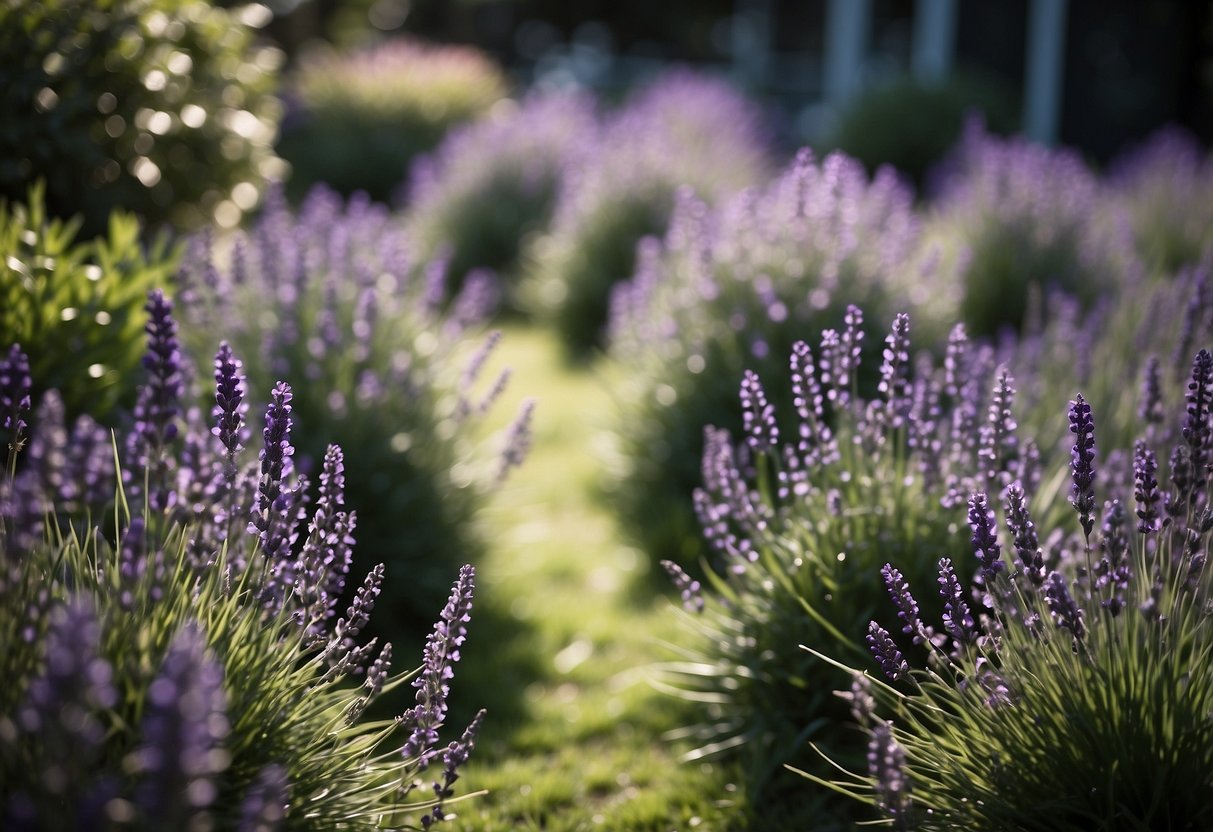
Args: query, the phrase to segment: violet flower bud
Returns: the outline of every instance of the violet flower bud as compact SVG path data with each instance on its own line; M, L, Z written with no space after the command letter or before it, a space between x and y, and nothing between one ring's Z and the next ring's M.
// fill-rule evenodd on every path
M701 613L705 605L700 582L692 578L675 562L668 560L662 560L661 565L667 573L680 593L683 606L690 612Z
M908 676L910 671L909 665L887 631L876 622L871 620L868 629L867 642L870 650L885 674L892 681L897 681Z
M4 358L0 360L0 428L7 433L10 446L14 450L19 450L25 438L31 406L31 393L32 383L29 360L18 344L13 344Z
M1072 476L1071 502L1078 513L1085 537L1089 540L1094 524L1093 514L1095 507L1094 483L1095 473L1094 463L1095 455L1094 425L1090 407L1080 393L1070 404L1069 418L1071 431L1075 436L1072 452L1071 472Z

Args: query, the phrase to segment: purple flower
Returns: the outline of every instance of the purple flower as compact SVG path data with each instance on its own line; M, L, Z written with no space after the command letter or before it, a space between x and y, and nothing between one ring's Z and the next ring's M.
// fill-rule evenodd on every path
M900 312L895 318L890 334L886 336L881 369L881 378L878 389L885 399L889 421L888 426L895 430L903 426L910 407L908 374L909 370L909 315Z
M27 420L31 406L30 394L32 385L29 360L18 344L12 344L6 357L0 360L0 427L9 435L9 443L13 451L19 450L23 442L28 425Z
M341 595L352 560L354 516L341 510L344 499L344 466L341 448L331 444L326 452L320 477L319 497L309 527L308 535L298 558L294 600L300 609L300 622L317 632L321 623L333 614L333 606Z
M951 560L943 557L939 562L939 573L940 595L944 602L944 610L942 618L945 629L955 642L962 644L973 642L977 637L976 624L964 596L964 591L957 577Z
M1141 393L1141 402L1139 408L1139 417L1148 425L1159 425L1163 422L1164 414L1162 403L1160 362L1157 356L1149 356L1144 374Z
M910 669L901 652L893 641L888 632L875 621L871 621L868 628L867 643L872 654L881 667L887 677L893 682L908 677Z
M24 764L32 764L38 770L26 782L39 782L41 794L13 794L0 819L18 829L67 828L86 830L105 828L103 807L109 799L116 796L114 784L101 774L109 719L106 713L119 703L112 667L100 654L103 630L89 601L79 598L52 610L44 643L45 649L42 673L32 679L15 714L16 739ZM0 746L11 746L7 737ZM58 819L63 825L57 826L51 818ZM40 809L49 814L39 818Z
M216 403L211 413L216 422L211 432L218 438L226 453L225 479L228 488L233 487L237 471L235 459L241 448L241 433L244 423L246 383L241 371L242 363L236 358L227 342L222 341L214 361L215 371L214 375L216 387L215 398Z
M1069 420L1070 430L1075 436L1072 452L1071 472L1072 476L1071 502L1078 513L1085 537L1089 540L1094 524L1093 514L1095 507L1094 483L1095 473L1094 463L1095 455L1094 425L1090 406L1080 394L1070 404Z
M447 710L448 681L453 677L453 664L461 658L459 650L466 639L466 624L470 619L474 589L474 568L465 564L453 586L449 599L425 646L422 671L413 682L416 693L416 706L408 710L400 719L411 731L401 751L404 757L418 760L423 769L437 752L432 750L438 741L438 730L443 724Z
M1158 463L1154 452L1146 446L1144 442L1139 440L1135 445L1134 460L1134 474L1136 509L1136 515L1138 519L1138 531L1145 535L1157 531L1159 527L1159 505L1160 497L1157 478Z
M1005 365L998 368L996 384L989 409L987 423L980 432L978 457L986 464L985 475L988 483L995 484L1001 472L1006 472L1018 455L1018 443L1015 433L1017 426L1012 413L1015 392L1009 370Z
M758 375L752 371L745 370L740 388L740 401L743 414L743 427L749 447L757 453L774 449L778 446L779 430L775 419L774 408L768 401Z
M434 823L445 819L442 802L454 795L453 786L459 776L459 769L467 762L474 747L486 712L482 708L465 729L459 740L451 742L442 754L444 766L442 781L434 783L434 791L439 803L426 815L421 820L423 829L429 829Z
M532 399L526 399L523 404L518 416L508 429L504 449L501 456L497 477L497 482L503 482L511 470L521 465L529 452L532 437L531 424L536 402Z
M227 755L221 752L228 732L223 667L208 653L203 632L196 624L189 624L179 632L169 647L159 671L149 688L147 709L141 727L141 745L135 753L136 767L141 779L136 787L135 802L147 821L158 828L185 829L193 825L217 797L216 777L227 767Z
M868 748L868 771L878 806L888 815L896 820L903 819L910 807L910 783L905 772L905 758L904 751L894 738L891 721L879 720L873 729Z
M339 672L348 672L348 657L355 644L355 639L368 622L376 600L380 593L385 569L383 564L378 564L368 574L343 618L339 618L333 629L332 635L324 651L324 658L328 664Z
M993 581L995 577L1005 566L1000 559L1000 545L997 540L994 512L989 507L986 495L980 491L970 496L968 518L972 534L971 540L974 552L980 563L979 575L987 584Z
M902 632L913 637L913 644L924 644L928 638L927 632L919 614L919 607L910 590L908 583L899 570L886 563L881 572L887 591L899 611L898 616L903 623Z
M1186 414L1181 427L1181 434L1189 450L1188 456L1194 478L1193 488L1187 493L1189 502L1194 501L1203 488L1208 476L1210 447L1213 430L1210 425L1210 416L1213 409L1213 354L1202 348L1193 360L1191 376L1186 395Z
M1127 515L1119 500L1112 500L1107 505L1104 515L1099 546L1101 555L1094 568L1095 589L1107 595L1100 603L1115 617L1124 606L1124 598L1132 572L1128 558Z
M662 560L661 565L667 573L680 593L683 605L688 611L699 613L703 611L705 603L700 582L692 578L677 564L669 560Z
M133 415L135 422L128 441L128 454L132 461L130 486L138 490L143 479L134 472L147 468L151 485L150 499L152 507L159 510L171 505L173 495L168 486L168 472L171 461L167 447L178 436L184 386L181 355L177 338L177 325L172 316L172 303L160 289L151 290L145 309L149 316L145 329L147 336L147 349L142 362L147 375L146 383L139 388Z
M241 806L239 820L236 827L237 832L273 832L279 828L285 818L289 795L289 785L287 771L282 765L271 763L263 767L246 794Z
M1083 611L1076 603L1070 592L1065 577L1060 573L1055 571L1050 574L1045 587L1045 597L1047 605L1057 626L1069 630L1077 642L1081 641L1086 631L1083 619Z
M1021 569L1035 586L1042 586L1046 576L1044 560L1035 526L1030 517L1022 484L1017 481L1008 486L1006 496L1006 518L1008 529L1012 535L1017 558Z
M302 482L291 488L283 488L287 476L293 472L292 458L294 449L290 442L292 390L286 382L278 382L273 389L265 415L257 500L248 531L258 533L261 549L271 572L262 591L268 603L279 604L295 583L296 564L290 550L297 537L297 524L301 518L304 489Z

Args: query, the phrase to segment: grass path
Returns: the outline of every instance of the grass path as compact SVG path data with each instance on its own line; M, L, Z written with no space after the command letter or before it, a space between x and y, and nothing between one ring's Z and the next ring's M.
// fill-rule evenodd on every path
M676 637L678 612L668 596L657 593L644 555L622 543L610 512L595 496L600 470L599 438L611 406L608 385L591 371L563 365L554 339L545 332L518 327L507 329L497 361L514 368L509 393L498 412L508 418L524 397L536 397L533 450L483 515L490 551L478 570L477 602L463 659L452 688L453 725L483 704L489 711L480 742L460 784L464 792L485 788L487 794L456 806L459 830L698 830L735 828L736 794L723 767L679 762L679 747L662 740L662 734L684 723L681 702L654 690L646 680L645 667L667 656L659 642Z

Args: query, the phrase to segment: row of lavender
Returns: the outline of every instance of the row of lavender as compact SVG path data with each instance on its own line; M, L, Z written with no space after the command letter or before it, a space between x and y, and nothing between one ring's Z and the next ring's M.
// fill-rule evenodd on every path
M657 556L695 545L694 506L717 553L708 557L716 590L703 654L670 669L674 685L712 704L700 733L705 753L743 747L756 767L789 760L810 736L846 737L824 665L798 644L847 660L882 593L878 562L894 559L916 588L932 581L937 555L964 549L964 507L977 492L1007 503L1025 537L1028 501L1037 522L1060 525L1058 451L1066 452L1055 400L1080 387L1096 409L1114 496L1132 468L1128 451L1141 433L1131 377L1147 381L1148 451L1179 447L1163 470L1194 507L1202 507L1205 455L1167 435L1158 402L1182 389L1193 350L1208 340L1207 224L1182 222L1207 210L1210 175L1204 158L1167 138L1109 182L1096 180L1074 157L971 133L937 207L924 212L889 171L870 179L851 159L803 154L772 183L724 200L726 190L761 178L747 106L684 77L620 113L593 145L562 127L521 153L537 161L518 187L551 181L551 228L534 241L534 259L554 265L547 280L533 274L519 296L544 299L563 330L594 342L638 237L673 219L664 239L642 240L635 278L615 292L606 335L622 374L618 487L623 513ZM479 499L521 457L527 410L500 455L477 453L470 437L505 381L476 386L496 336L473 346L495 285L487 274L446 269L451 232L417 230L465 158L510 158L511 136L542 137L533 98L506 121L472 127L421 173L403 233L386 208L315 191L296 215L275 197L247 233L189 241L176 291L185 345L203 367L221 336L244 362L251 390L273 390L266 447L283 448L281 416L288 403L305 436L291 465L265 451L257 474L234 465L231 422L207 426L194 407L206 399L190 371L163 367L176 350L160 342L130 417L109 413L125 475L117 501L104 483L115 448L88 415L88 395L68 413L42 388L35 433L6 500L6 560L19 564L12 585L49 610L15 650L32 709L58 651L53 601L92 597L108 674L138 670L130 699L81 693L122 734L101 753L118 780L96 785L114 822L153 823L134 749L154 743L143 723L194 598L233 598L250 622L284 617L306 629L335 608L352 530L334 518L341 499L358 512L359 572L390 558L378 588L397 623L476 546L467 536ZM97 327L114 326L107 310L63 304L53 289L66 233L5 217L13 282L56 313L27 334L44 346L34 365L78 359L79 346L55 339L56 328L88 316ZM313 662L242 644L288 644L312 657L322 638L289 639L269 625L265 643L223 635L208 613L190 665L263 680L238 661ZM253 788L250 764L234 762L237 732L210 741L223 770L198 775L226 792L189 812L232 811ZM145 608L164 630L135 661L119 651L140 640L108 625L129 619L113 586L147 580ZM95 787L63 772L52 747L42 759L12 759L12 771L46 772L24 789ZM958 317L978 336L996 328L979 310L1017 316L1026 311L1025 336L972 344ZM875 320L896 322L886 348L866 349L859 304ZM355 476L339 498L325 443L339 441ZM321 475L321 494L307 534L298 470ZM1162 225L1174 241L1159 255L1150 223L1159 195L1178 220ZM974 626L1003 627L992 589L974 600ZM102 284L117 270L98 246L79 283ZM1063 576L1076 546L1062 535L1040 547ZM251 513L254 548L240 555L231 518ZM738 129L738 156L709 141L720 120ZM546 103L552 119L594 119L560 99ZM44 540L28 540L49 503L57 517ZM374 799L403 799L384 785L397 771L375 774ZM774 413L798 427L792 444L780 440ZM748 450L736 451L720 429L745 430ZM1202 547L1201 523L1187 519L1189 550ZM160 305L149 330L154 340L170 330ZM720 204L714 209L677 185L689 181ZM724 175L736 157L753 166L735 181ZM924 357L910 357L907 310ZM299 785L293 807L325 796ZM761 384L784 372L793 355L789 387ZM1127 559L1111 557L1106 575L1125 574ZM799 340L824 329L817 355ZM958 586L978 567L956 560ZM219 410L237 389L220 378ZM25 374L8 371L14 404ZM287 582L292 602L269 603ZM979 668L1002 666L991 652Z
M664 668L664 685L702 705L702 720L686 728L701 756L732 755L747 764L758 815L795 805L820 828L849 828L875 806L900 829L1202 828L1213 796L1213 760L1201 744L1209 738L1209 580L1211 385L1210 225L1193 193L1209 193L1209 163L1198 150L1168 133L1101 181L1070 155L971 132L954 160L941 195L923 210L885 173L871 180L849 159L801 154L783 178L714 209L684 198L664 241L644 243L636 276L616 292L609 349L632 387L615 433L625 442L619 495L653 551L690 552L664 564L683 592L692 647ZM883 340L865 334L865 317L888 331ZM694 521L685 518L688 481L694 482ZM709 549L693 570L696 531ZM788 774L789 765L822 788Z
M35 190L29 205L4 206L0 233L5 245L5 333L19 336L0 363L6 469L0 484L0 666L7 681L0 709L0 816L6 829L384 828L437 822L475 738L479 718L451 743L439 744L452 665L458 659L471 604L477 554L476 509L526 453L530 404L501 435L486 440L480 427L509 378L482 379L499 335L483 328L494 291L488 280L472 280L447 307L441 263L414 270L403 236L385 208L316 190L296 214L274 197L252 228L224 238L209 234L143 251L130 218L116 217L108 238L76 243L72 226L45 219ZM393 674L391 639L421 648L423 620L450 593L417 672ZM142 360L130 363L129 295L172 283L177 309L159 287L145 293ZM395 719L380 717L394 707L379 694L410 683L417 703ZM121 388L142 380L129 402ZM350 570L368 577L347 587ZM253 405L265 416L245 423ZM198 375L213 365L213 385Z

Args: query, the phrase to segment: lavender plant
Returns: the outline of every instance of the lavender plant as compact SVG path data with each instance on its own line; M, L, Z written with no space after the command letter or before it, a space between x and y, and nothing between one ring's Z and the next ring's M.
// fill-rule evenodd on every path
M974 335L994 335L1004 327L1019 328L1025 320L1032 294L1058 289L1088 303L1119 288L1121 281L1139 267L1125 224L1100 206L1102 192L1098 181L1074 152L1035 145L1022 138L999 138L988 135L979 122L973 121L939 176L928 231L948 253L965 265L960 314Z
M304 57L290 82L295 111L286 119L278 151L293 167L291 186L299 197L320 181L347 195L361 189L375 199L386 203L405 178L413 158L436 147L450 128L483 115L506 95L508 83L502 71L483 53L469 46L431 44L397 37L347 54L322 49Z
M265 413L259 457L252 459L240 362L225 343L216 357L216 401L210 421L184 404L181 387L164 384L165 371L179 372L181 361L165 297L152 299L147 385L133 419L132 432L107 448L111 480L127 485L82 500L52 469L52 455L34 449L62 441L60 426L30 422L30 457L17 474L11 461L0 485L0 670L7 682L0 691L0 822L12 829L337 829L428 828L449 815L454 783L475 742L480 715L457 740L441 745L449 683L470 616L475 571L463 566L426 648L422 666L411 672L392 672L392 647L363 637L386 573L382 564L372 569L340 616L356 518L344 505L344 467L340 448L329 447L313 512L303 526L312 492L294 468L290 387L279 384ZM30 418L20 347L12 347L0 373L7 427ZM395 719L365 720L367 706L411 684L416 704ZM123 446L144 448L144 455L124 455ZM95 524L112 517L111 532Z
M1210 235L1210 207L1213 203L1213 159L1194 137L1177 127L1168 127L1158 131L1114 161L1109 173L1109 185L1116 202L1126 210L1133 232L1136 249L1147 264L1170 273L1213 257L1213 239Z
M802 796L781 769L786 762L808 765L806 741L816 739L846 754L846 706L829 693L846 679L798 644L841 656L864 656L861 632L886 592L876 570L890 560L903 571L885 576L891 584L919 586L933 579L938 553L954 550L964 539L954 513L978 487L996 494L1016 480L1037 484L1037 448L1019 437L1012 414L1016 383L1005 365L996 364L993 348L968 341L962 325L953 329L943 361L911 353L909 316L897 315L884 341L875 394L867 397L853 386L862 335L858 310L852 308L845 331L825 330L819 348L797 341L789 357L793 420L778 420L762 379L750 370L741 383L742 426L738 434L715 428L706 429L702 487L694 492L694 505L714 563L702 585L702 613L687 618L692 638L682 657L662 667L661 683L703 705L701 721L683 732L700 743L695 756L730 755L745 764L756 810L800 803ZM926 605L922 612L904 605L905 625L917 639L916 618L943 610ZM960 564L958 580L968 581L976 565Z
M455 291L464 275L476 268L490 268L502 276L506 306L521 309L515 285L520 272L520 257L530 237L543 232L550 224L558 188L571 156L593 141L599 123L593 100L585 94L565 91L533 92L519 102L500 102L488 116L451 131L436 151L418 158L411 169L405 204L407 226L423 262L446 248Z
M535 240L529 255L533 262L522 289L526 305L538 317L553 326L572 357L584 357L603 344L612 287L632 275L637 244L644 236L663 233L670 216L679 186L690 186L703 200L716 201L745 186L760 182L766 173L768 134L761 111L726 83L684 70L665 75L638 91L604 124L598 141L586 145L565 172L550 233Z
M906 634L923 633L930 648L925 663L890 668L890 659L905 641L872 624L885 643L872 649L890 681L854 672L868 696L858 714L869 738L869 768L840 779L811 778L877 809L899 829L1195 829L1208 827L1213 804L1213 722L1213 673L1207 660L1213 639L1208 621L1209 487L1213 356L1202 348L1192 362L1182 417L1163 420L1137 442L1132 471L1119 473L1104 463L1098 450L1099 418L1080 394L1070 404L1068 419L1073 442L1069 471L1070 497L1078 522L1034 526L1023 505L1033 486L1012 483L1003 509L1009 540L999 542L985 492L969 497L973 550L980 562L979 577L968 600L952 579L951 560L941 559L939 581L946 603L942 630L916 620ZM897 587L902 607L911 601L910 586ZM922 598L930 580L912 586Z
M166 281L176 268L180 252L163 238L149 248L140 243L140 226L133 216L115 212L110 218L108 233L94 240L77 240L79 220L67 222L47 217L43 186L32 187L24 202L0 202L0 337L20 341L32 367L36 395L53 387L71 415L87 412L103 419L116 404L131 405L134 391L133 374L141 356L141 308L149 289Z
M253 389L268 389L277 378L293 385L292 416L311 435L327 434L342 445L348 464L360 475L349 483L347 498L360 517L360 568L387 561L392 576L384 585L381 606L388 617L413 624L418 613L441 599L446 573L461 560L472 559L481 543L474 520L485 497L521 459L530 411L525 407L496 450L476 430L507 382L508 370L487 382L482 378L500 334L484 332L480 325L492 307L496 287L484 275L470 280L444 313L445 264L441 260L418 265L409 257L407 240L386 209L359 198L346 205L330 190L316 189L296 215L275 197L252 229L223 242L205 236L194 239L182 276L185 337L202 360L205 341L222 332L242 361ZM325 444L303 442L294 464L315 475L325 455Z
M804 332L835 325L840 339L854 333L846 305L852 302L885 319L897 308L914 309L924 345L942 342L944 333L934 321L952 320L951 282L924 248L909 188L888 167L870 179L857 161L837 153L818 161L806 148L767 188L738 194L714 211L684 192L663 244L645 242L635 276L614 291L608 353L618 371L619 408L612 425L615 444L611 487L625 526L654 558L686 558L698 548L699 536L688 496L699 481L705 423L736 432L743 424L736 392L737 379L749 368L766 377L783 370L788 352ZM850 395L861 380L850 367L865 344L848 342L830 347L843 395ZM775 409L791 417L791 397L773 390ZM865 371L862 390L872 392L876 373ZM871 357L879 345L865 345Z

